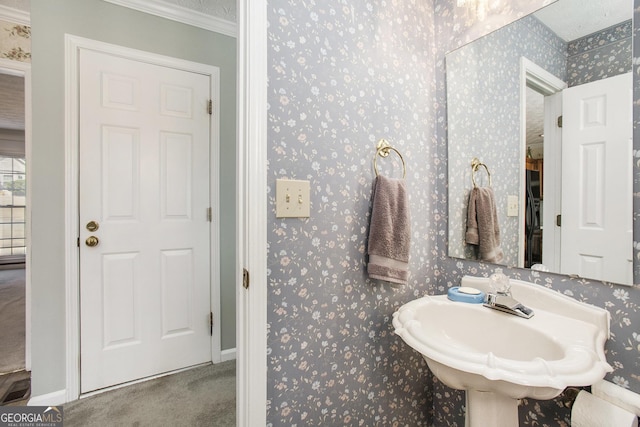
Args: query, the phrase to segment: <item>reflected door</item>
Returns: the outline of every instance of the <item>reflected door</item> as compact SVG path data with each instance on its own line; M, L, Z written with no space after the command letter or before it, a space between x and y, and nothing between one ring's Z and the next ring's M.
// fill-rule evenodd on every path
M209 361L211 357L209 316L210 312L210 224L207 218L209 203L209 116L205 107L211 84L208 76L140 62L102 53L82 50L80 54L80 242L81 348L81 392L85 392Z
M632 284L632 90L631 73L610 78L566 89L563 93L562 208L562 225L561 272L595 279L628 284Z

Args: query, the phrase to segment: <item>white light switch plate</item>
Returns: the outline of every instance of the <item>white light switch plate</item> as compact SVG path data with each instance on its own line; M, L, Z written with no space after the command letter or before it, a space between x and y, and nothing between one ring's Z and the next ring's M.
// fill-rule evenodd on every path
M518 196L514 195L508 195L508 199L507 216L518 216L519 209L518 204L519 204L519 200Z
M305 180L276 179L276 218L292 217L307 218L310 216L310 182Z

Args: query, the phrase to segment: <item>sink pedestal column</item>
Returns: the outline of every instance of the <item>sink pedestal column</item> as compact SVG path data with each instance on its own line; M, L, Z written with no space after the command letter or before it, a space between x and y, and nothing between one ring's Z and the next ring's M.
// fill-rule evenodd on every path
M466 412L465 427L485 427L489 426L496 427L518 427L519 423L518 414L518 400L495 393L470 390L466 390Z

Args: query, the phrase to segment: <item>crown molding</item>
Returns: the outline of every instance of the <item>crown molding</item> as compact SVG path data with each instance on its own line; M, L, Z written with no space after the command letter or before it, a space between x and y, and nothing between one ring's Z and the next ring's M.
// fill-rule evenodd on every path
M237 37L237 26L235 22L230 21L211 15L206 14L190 9L160 0L104 0L104 1L139 11L175 21L232 37Z
M25 11L9 7L4 5L0 5L0 20L16 23L21 25L25 25L30 26L30 13Z

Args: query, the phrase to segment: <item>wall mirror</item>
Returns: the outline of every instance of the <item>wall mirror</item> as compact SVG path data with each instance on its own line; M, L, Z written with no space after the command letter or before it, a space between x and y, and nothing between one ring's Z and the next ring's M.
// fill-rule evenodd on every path
M632 4L625 0L560 0L546 7L447 54L446 62L448 128L449 208L448 255L452 257L481 260L491 242L492 220L478 216L487 206L476 197L474 203L480 238L479 245L467 243L469 197L475 184L480 188L489 186L489 172L495 203L496 221L499 227L502 258L483 260L514 267L530 268L629 285L633 284L632 251L633 242L632 219ZM471 168L474 157L487 167Z

